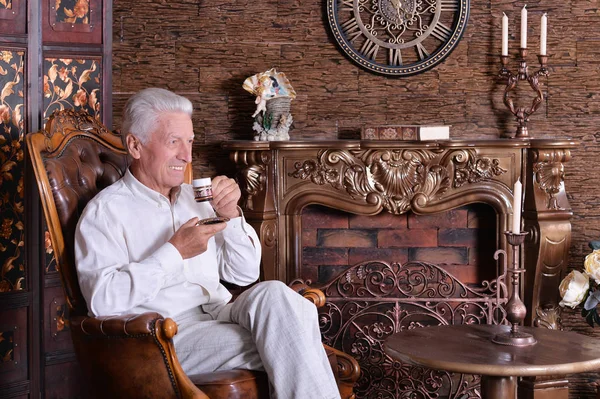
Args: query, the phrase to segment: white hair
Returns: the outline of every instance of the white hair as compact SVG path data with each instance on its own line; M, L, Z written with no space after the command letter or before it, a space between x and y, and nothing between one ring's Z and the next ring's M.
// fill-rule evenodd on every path
M181 112L185 113L191 117L193 110L193 106L190 100L184 97L167 90L159 88L148 88L140 91L129 98L124 108L122 127L122 138L125 144L126 135L131 134L135 135L142 143L146 144L149 140L151 135L155 130L161 113L168 112Z

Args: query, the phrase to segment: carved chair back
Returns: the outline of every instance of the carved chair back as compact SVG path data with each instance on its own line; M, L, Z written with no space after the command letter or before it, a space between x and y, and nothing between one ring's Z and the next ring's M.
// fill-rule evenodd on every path
M69 109L56 112L49 119L44 130L27 135L26 139L41 198L43 210L47 223L55 258L65 293L71 316L83 316L87 314L87 306L79 288L74 259L74 239L76 226L80 216L88 201L100 191L122 177L128 166L128 156L120 134L110 131L99 122L88 114ZM192 170L189 164L186 173L186 181L191 182Z

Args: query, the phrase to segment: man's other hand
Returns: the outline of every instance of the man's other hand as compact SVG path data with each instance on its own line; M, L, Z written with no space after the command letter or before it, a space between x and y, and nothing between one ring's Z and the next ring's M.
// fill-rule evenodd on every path
M212 185L213 197L212 206L219 216L233 218L241 216L237 208L238 202L241 196L241 191L234 179L223 176L218 176L212 179Z
M169 241L180 253L183 259L191 258L200 254L207 250L209 239L219 232L225 229L228 223L221 223L206 225L198 225L197 223L199 219L194 217L180 227L175 233Z

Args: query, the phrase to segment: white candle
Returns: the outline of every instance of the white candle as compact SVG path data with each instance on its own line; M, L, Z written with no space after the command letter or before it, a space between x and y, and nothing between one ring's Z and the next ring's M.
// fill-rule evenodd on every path
M541 23L540 44L540 55L546 55L547 32L547 15L545 12L541 18Z
M512 232L516 234L520 233L521 217L522 190L522 184L519 179L515 182L513 192L513 211L512 228Z
M508 53L508 19L507 15L503 12L502 23L502 55L507 57Z
M526 5L522 8L521 13L521 44L520 42L521 48L527 48L527 14Z

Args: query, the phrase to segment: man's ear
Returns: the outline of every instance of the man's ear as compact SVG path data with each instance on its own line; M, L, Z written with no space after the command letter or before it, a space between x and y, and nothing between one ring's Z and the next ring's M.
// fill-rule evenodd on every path
M142 144L140 140L136 136L132 134L128 134L126 138L126 142L128 151L130 155L133 159L139 159L141 154L141 150Z

